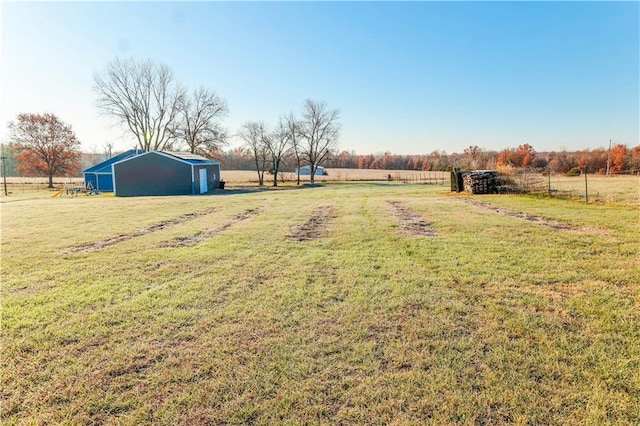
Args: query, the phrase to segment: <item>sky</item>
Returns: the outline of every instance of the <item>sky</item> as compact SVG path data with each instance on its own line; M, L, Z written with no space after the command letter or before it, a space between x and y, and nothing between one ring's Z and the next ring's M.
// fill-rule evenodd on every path
M23 112L36 113L52 112L73 128L85 151L102 152L108 142L120 150L135 147L135 139L109 118L98 113L93 77L115 58L151 59L170 66L176 79L191 90L202 85L227 101L230 111L223 123L233 135L245 121L260 120L273 126L281 115L301 113L305 99L324 101L330 109L339 109L342 128L338 149L363 154L385 152L400 154L427 154L434 151L459 152L474 144L485 150L500 150L528 143L538 151L595 149L608 146L610 140L632 147L640 143L640 2L164 2L0 2L0 143L9 142L7 123ZM242 141L232 138L229 147L239 146Z

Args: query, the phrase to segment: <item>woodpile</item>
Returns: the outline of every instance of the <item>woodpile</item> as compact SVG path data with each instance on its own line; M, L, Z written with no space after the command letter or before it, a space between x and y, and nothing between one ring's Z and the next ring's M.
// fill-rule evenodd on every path
M540 175L526 170L521 170L514 173L505 174L494 170L459 170L454 168L451 173L451 192L468 192L472 194L511 194L534 193L548 193L548 189L547 185Z
M478 171L473 171L463 174L463 187L464 191L474 194L493 194L501 192L500 189L501 183L499 177L498 172L494 170L480 170Z

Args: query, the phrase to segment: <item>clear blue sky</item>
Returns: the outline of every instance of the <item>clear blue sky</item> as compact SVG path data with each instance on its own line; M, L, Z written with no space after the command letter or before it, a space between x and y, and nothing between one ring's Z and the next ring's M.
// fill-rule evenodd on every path
M183 2L25 3L1 2L0 141L7 142L6 123L21 112L52 112L71 125L87 150L100 150L108 140L122 150L135 144L96 110L92 75L116 57L150 58L171 66L177 79L189 87L204 85L228 101L230 113L224 124L233 132L246 120L262 120L272 125L281 114L300 111L305 98L324 101L341 112L342 134L339 149L364 153L389 151L400 154L426 154L436 150L460 152L471 144L492 151L529 143L538 151L591 149L607 146L609 139L631 146L639 144L640 8L637 2Z

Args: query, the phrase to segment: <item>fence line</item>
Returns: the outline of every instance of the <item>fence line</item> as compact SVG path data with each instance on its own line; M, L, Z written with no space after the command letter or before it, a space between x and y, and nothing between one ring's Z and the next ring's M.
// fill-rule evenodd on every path
M54 189L48 188L48 178L38 178L16 177L7 177L7 181L6 184L8 194L19 193L49 191L64 189L66 185L72 184L73 185L83 185L84 181L83 178L54 178L53 183ZM4 196L4 191L2 191L2 195Z
M533 178L526 178L535 183L537 174L539 182L531 186L527 192L559 198L580 200L589 203L621 205L635 207L640 207L640 176L629 174L621 174L614 176L609 176L589 173L579 176L571 177L561 174L542 175L533 173L527 173Z

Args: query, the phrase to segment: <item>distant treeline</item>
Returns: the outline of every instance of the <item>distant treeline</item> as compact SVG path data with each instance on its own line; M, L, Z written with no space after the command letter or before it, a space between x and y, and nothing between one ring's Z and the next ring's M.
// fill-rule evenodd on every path
M362 155L351 151L342 151L330 157L322 165L329 168L431 171L447 171L453 168L470 169L494 169L499 166L508 165L515 167L525 167L565 174L579 174L587 168L588 173L605 174L608 168L610 174L631 173L640 173L640 145L630 148L623 144L616 144L609 149L601 148L594 150L538 152L528 143L517 147L498 151L486 151L476 146L470 146L461 153L447 153L443 151L434 151L429 154L400 155L389 152ZM213 153L213 158L221 162L223 169L238 170L255 170L255 160L250 149L243 147L237 147ZM112 152L103 153L83 153L81 157L82 170L110 157ZM20 176L15 169L15 164L10 147L4 150L6 176ZM293 158L287 158L283 171L293 171L296 163Z
M577 151L536 152L531 145L525 144L517 147L498 151L486 151L472 145L461 153L448 154L443 151L437 151L424 155L399 155L389 152L359 155L352 151L343 151L330 157L322 166L330 168L342 168L427 171L447 171L453 168L472 169L493 169L499 166L510 165L514 167L525 167L543 170L549 170L553 173L580 173L586 166L588 173L606 174L608 162L610 173L636 172L640 170L640 145L630 149L626 145L618 144L609 149L600 149ZM235 170L250 170L255 168L252 154L247 148L237 147L220 153L217 160L221 162L224 168ZM285 164L294 165L293 160Z

